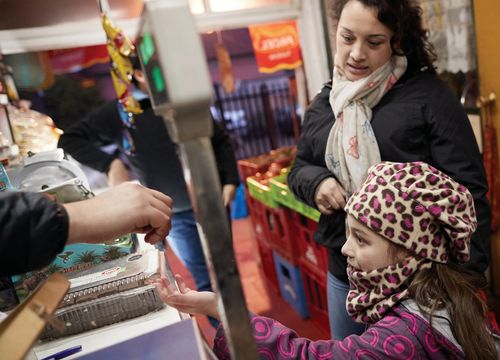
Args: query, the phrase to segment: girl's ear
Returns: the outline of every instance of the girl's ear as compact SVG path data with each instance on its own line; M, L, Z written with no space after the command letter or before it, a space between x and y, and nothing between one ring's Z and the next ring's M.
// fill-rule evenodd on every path
M397 255L398 261L399 262L400 262L411 256L412 254L410 251L405 248L399 246Z
M390 242L389 254L395 264L400 262L407 258L407 257L411 255L410 251L400 245L398 245L392 242Z

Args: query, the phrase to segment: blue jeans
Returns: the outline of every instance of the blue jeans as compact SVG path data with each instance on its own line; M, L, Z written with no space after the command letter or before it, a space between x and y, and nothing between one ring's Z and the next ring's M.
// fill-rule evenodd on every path
M210 280L205 260L200 238L198 233L196 221L192 209L187 211L177 212L173 214L172 221L172 228L167 238L168 244L176 255L191 273L195 282L198 291L212 291ZM213 327L218 327L218 322L214 319L208 318Z
M334 276L330 273L328 273L327 282L327 292L328 308L330 327L333 340L341 340L350 335L359 335L363 333L365 329L365 325L356 322L349 317L346 308L346 300L349 289L349 285Z

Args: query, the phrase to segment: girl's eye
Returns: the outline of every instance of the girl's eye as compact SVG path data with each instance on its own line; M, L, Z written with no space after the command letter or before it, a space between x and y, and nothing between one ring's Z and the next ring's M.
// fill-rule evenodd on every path
M370 40L369 45L373 47L377 47L381 45L383 43L379 42L371 42Z
M365 244L365 240L362 238L358 236L356 238L357 243L361 245Z

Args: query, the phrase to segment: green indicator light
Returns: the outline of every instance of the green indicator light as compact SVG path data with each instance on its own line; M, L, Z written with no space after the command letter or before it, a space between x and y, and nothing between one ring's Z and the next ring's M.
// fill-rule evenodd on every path
M143 37L142 41L140 45L140 49L144 65L147 65L149 61L154 54L155 52L155 47L153 39L150 32L146 32Z
M144 44L146 43L142 42L139 47L140 51L143 61L144 65L145 65L149 62L149 58L146 57L146 53Z
M155 65L152 70L152 72L151 72L154 85L157 92L163 92L165 89L165 85L161 69L158 65Z

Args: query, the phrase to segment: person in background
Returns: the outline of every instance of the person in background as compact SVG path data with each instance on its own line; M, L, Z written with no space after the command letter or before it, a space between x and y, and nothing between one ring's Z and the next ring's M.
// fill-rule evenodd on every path
M148 189L138 184L124 183L88 200L64 204L56 203L43 194L20 192L4 192L0 194L0 276L8 276L38 269L48 265L63 249L66 244L82 242L101 243L129 233L144 233L146 242L153 244L162 241L171 229L172 209L172 199L159 191Z
M341 340L324 340L314 341L298 337L296 333L275 320L251 314L251 323L259 355L267 359L448 359L493 360L500 356L500 338L489 329L486 320L487 307L476 292L474 277L479 276L458 265L469 260L471 247L471 237L477 227L473 197L467 189L440 171L423 162L403 163L383 162L369 168L367 179L348 201L345 207L347 215L347 239L341 250L348 260L347 271L350 287L345 305L349 316L366 329L361 335L351 335ZM187 288L181 277L176 275L179 290L163 278L156 283L160 296L166 303L184 312L218 315L215 295L210 292L197 292ZM223 328L219 327L214 342L215 354L221 359L231 359Z
M382 160L400 162L423 161L437 168L468 188L473 196L479 227L472 237L470 261L464 267L483 275L489 264L490 209L486 196L488 187L482 160L470 123L464 110L447 85L438 79L433 64L435 55L422 24L421 10L416 1L408 0L340 0L335 3L337 20L335 64L332 81L326 84L312 102L304 116L302 136L299 142L296 160L289 174L288 184L297 197L322 213L314 240L330 249L327 283L328 308L332 337L339 340L351 334L360 334L365 327L352 321L346 312L345 303L349 288L346 270L348 258L340 252L346 240L344 207L347 199L360 185L366 177L368 168Z
M199 290L210 290L211 286L193 211L183 175L183 171L178 156L176 146L169 137L163 118L155 115L148 97L145 75L139 68L137 58L133 58L135 88L134 95L140 102L143 113L135 116L136 128L130 130L136 149L135 154L127 157L128 162L142 184L148 187L170 195L174 201L172 228L167 240L174 252L191 273ZM67 129L60 139L59 146L81 163L107 174L110 187L129 180L129 169L122 159L125 153L121 147L122 141L122 124L117 107L117 101L114 100L91 112L86 118ZM214 120L214 133L211 140L215 155L222 188L223 203L227 207L233 199L239 180L234 153L230 139L224 130ZM107 145L115 143L119 148L118 153L108 154L100 149L102 145Z

